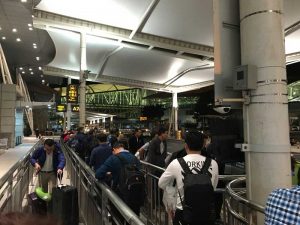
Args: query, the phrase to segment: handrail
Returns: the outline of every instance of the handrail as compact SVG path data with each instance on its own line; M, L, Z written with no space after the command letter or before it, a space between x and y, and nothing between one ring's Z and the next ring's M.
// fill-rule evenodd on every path
M84 169L92 180L93 183L102 191L113 204L115 208L119 211L126 221L131 224L141 225L145 225L144 224L136 214L123 202L118 195L114 193L111 189L102 183L98 181L95 177L95 174L89 166L72 150L71 150L69 146L62 142L62 145L67 152L67 153L71 155L81 167L83 169Z
M232 181L226 186L226 190L230 197L231 197L239 202L244 204L245 205L249 206L250 208L255 210L261 213L264 213L264 207L258 204L253 202L253 201L248 200L237 194L232 188L232 186L242 182L245 182L246 180L245 176L240 178L236 179Z
M27 159L32 152L35 151L37 146L41 144L39 143L42 141L37 142L21 159L19 159L1 178L0 179L0 188L4 185L7 180L9 179L16 169L18 169L22 163L23 163L25 159Z

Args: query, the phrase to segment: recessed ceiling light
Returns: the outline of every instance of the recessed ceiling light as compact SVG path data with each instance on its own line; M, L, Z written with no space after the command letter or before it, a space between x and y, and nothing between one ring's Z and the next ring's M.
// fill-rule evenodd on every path
M28 24L28 27L32 27L32 24Z
M34 18L34 15L32 15L32 18Z
M34 73L33 72L29 73L33 75Z
M42 83L46 82L44 81L46 80L42 80Z
M23 68L21 67L18 69L23 70Z
M36 60L39 61L40 59L40 57L36 57Z
M22 74L25 74L25 71L22 71Z
M43 78L43 75L40 75L41 78Z
M3 35L2 40L6 40L6 37L4 36Z
M37 45L35 44L37 43L33 43L33 46Z
M36 49L37 47L38 46L34 46L32 47Z
M39 70L42 70L42 67L38 67Z
M29 27L29 30L32 31L34 29L31 27Z
M29 68L29 71L32 71L32 68Z
M0 27L0 30L2 30L2 27Z
M14 28L13 27L12 32L16 33L18 31L16 30L18 29Z
M25 2L24 3L28 1L26 0L21 0L21 2Z
M19 38L16 39L17 42L21 42L21 39Z

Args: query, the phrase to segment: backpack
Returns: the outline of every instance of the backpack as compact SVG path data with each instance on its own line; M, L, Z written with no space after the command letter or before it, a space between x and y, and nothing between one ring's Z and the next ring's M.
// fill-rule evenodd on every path
M201 170L193 168L198 173L196 174L192 173L187 164L183 158L179 158L178 160L184 172L183 174L184 178L183 183L184 195L184 200L179 192L179 196L183 207L183 221L188 224L214 224L215 219L214 204L214 190L211 181L211 175L208 170L210 166L211 162L211 158L206 158Z
M118 157L121 162L121 168L117 190L124 201L126 203L129 205L142 206L144 202L145 194L145 178L143 174L139 169L137 165L138 162L136 157L134 158L134 162L130 163L124 158L121 155L117 154L116 156Z

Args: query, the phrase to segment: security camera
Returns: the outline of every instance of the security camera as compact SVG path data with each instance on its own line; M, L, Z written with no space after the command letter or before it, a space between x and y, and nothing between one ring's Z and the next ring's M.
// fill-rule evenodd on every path
M231 110L231 106L229 105L217 105L213 107L213 110L221 114L226 114L230 112Z

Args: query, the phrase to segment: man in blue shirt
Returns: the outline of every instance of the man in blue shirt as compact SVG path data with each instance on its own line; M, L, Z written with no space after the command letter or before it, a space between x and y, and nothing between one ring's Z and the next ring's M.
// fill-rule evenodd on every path
M101 133L96 137L98 140L98 146L97 146L93 149L91 153L90 160L89 164L91 168L92 168L96 171L104 163L108 157L112 155L112 149L107 142L107 135L103 133Z
M127 150L125 149L126 143L120 142L116 142L113 147L113 155L110 156L99 169L98 168L95 175L97 179L101 181L105 181L108 175L112 177L112 189L124 200L124 199L118 188L119 180L122 167L122 162L120 158L118 157L119 155L122 159L126 160L127 163L132 164L136 164L137 167L140 168L140 163L138 159ZM126 204L138 215L139 215L140 205L138 205L134 203L127 202L125 201Z
M52 187L56 186L57 178L57 174L62 174L63 170L65 166L65 158L63 153L59 145L52 139L46 139L44 142L44 146L41 147L34 151L30 159L30 162L35 169L37 174L39 174L39 184L42 188L44 192L52 191ZM48 188L50 185L49 190Z

